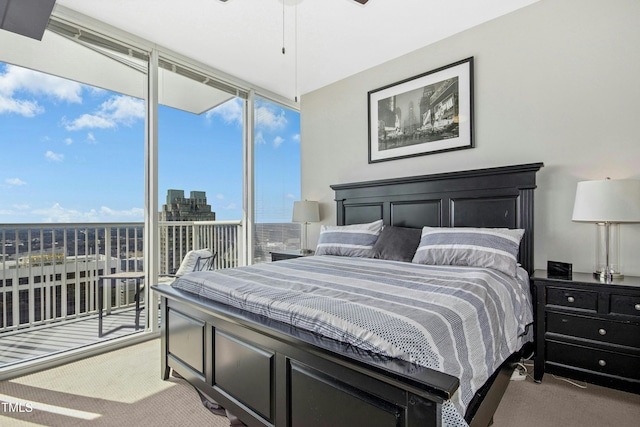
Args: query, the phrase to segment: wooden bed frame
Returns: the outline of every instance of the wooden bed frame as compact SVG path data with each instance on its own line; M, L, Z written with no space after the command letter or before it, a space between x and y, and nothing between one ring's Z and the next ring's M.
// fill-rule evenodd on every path
M455 377L403 361L386 358L255 315L166 286L152 286L162 297L162 378L167 379L172 369L236 416L249 426L405 426L441 426L441 404L456 391L460 382ZM369 222L382 218L385 224L408 227L437 226L466 226L522 228L526 230L521 244L520 263L530 274L533 270L533 195L536 173L543 164L531 164L359 183L334 185L338 225ZM517 353L493 375L470 404L465 417L472 427L489 425L510 378Z

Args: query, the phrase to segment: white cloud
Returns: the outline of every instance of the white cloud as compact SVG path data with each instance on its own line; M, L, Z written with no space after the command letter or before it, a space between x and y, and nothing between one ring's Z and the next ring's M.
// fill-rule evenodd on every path
M57 162L61 162L64 160L64 156L63 154L55 153L54 152L49 150L45 154L45 156L48 160Z
M285 140L282 137L278 136L274 138L273 143L274 148L276 148L280 147Z
M104 206L99 209L99 214L101 218L101 221L110 222L114 221L116 219L120 221L124 220L133 222L138 221L142 221L144 217L144 209L140 208L133 208L129 210L114 210L110 208Z
M238 98L234 98L226 102L211 110L207 111L206 116L208 120L214 115L220 116L227 124L235 123L242 126L243 118L243 104L242 100Z
M291 193L289 193L285 195L285 198L293 200L297 200L298 198L298 197Z
M62 101L70 103L81 103L83 86L79 83L24 68L11 65L6 65L4 73L0 74L0 113L13 113L28 117L43 113L45 109L34 100L24 99L25 95L34 96L46 96L58 101Z
M285 128L288 123L284 109L272 103L258 100L256 102L255 115L256 129L279 130ZM243 121L243 102L240 98L235 98L205 113L208 119L213 115L217 115L223 118L226 123L234 123L241 125Z
M65 138L64 141L64 142L66 145L70 145L73 144L73 139L69 138Z
M93 133L89 132L87 135L87 141L90 143L95 143L97 142L95 137Z
M216 193L216 197L218 200L222 200L226 198L225 197L223 194L219 193L217 195Z
M285 128L288 122L286 118L284 109L283 109L272 104L259 103L256 108L255 119L256 117L256 128L265 128L271 130L276 130Z
M13 204L10 209L0 209L0 215L9 220L6 222L18 222L25 223L25 215L30 207L29 205L25 204Z
M31 210L31 216L37 216L39 222L51 222L55 223L70 222L119 222L123 221L130 222L136 222L143 221L144 211L142 208L133 208L129 210L114 210L103 206L98 210L92 209L85 212L73 209L68 209L56 202L54 205L48 208Z
M296 134L291 138L295 141L300 142L300 134Z
M138 120L144 119L145 115L145 105L143 101L138 99L123 95L114 95L104 102L97 111L92 114L84 114L70 122L65 122L65 128L70 131L74 131L89 128L99 128L103 129L108 128L115 128L121 125L130 126Z
M94 209L88 212L83 212L71 209L63 208L59 203L55 203L54 205L48 208L40 209L35 209L30 214L40 217L42 222L93 222L97 221L97 213Z
M5 96L0 93L0 114L7 113L13 113L27 117L34 117L35 115L43 113L46 110L35 101L19 100L11 98L12 97Z
M27 183L18 178L8 178L4 180L8 185L13 186L22 186L27 184Z
M255 136L254 144L260 144L258 145L266 144L266 141L261 131L258 131Z
M65 128L70 131L80 130L86 128L114 128L118 125L114 121L108 118L90 114L84 114L77 118L70 123L69 124L65 124Z
M0 92L10 96L18 92L25 92L34 95L43 95L51 97L57 100L73 103L82 103L82 91L83 85L76 82L51 75L11 65L6 65L5 74L0 75Z
M100 113L105 116L110 118L120 124L131 126L135 121L145 118L146 109L144 101L136 98L122 95L116 95L118 96L113 96L102 104Z

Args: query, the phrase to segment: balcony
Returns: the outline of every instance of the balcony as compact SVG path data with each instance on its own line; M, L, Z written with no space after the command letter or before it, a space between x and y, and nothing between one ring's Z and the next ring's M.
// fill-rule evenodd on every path
M143 310L140 323L142 327L137 331L133 328L135 312L135 282L118 281L112 286L98 287L99 276L120 272L142 272L144 261L142 223L71 223L66 224L1 224L0 230L0 370L25 362L143 331L147 322L147 313ZM240 221L221 221L189 222L161 222L159 229L159 274L175 272L186 252L192 249L211 248L218 253L214 268L219 269L240 266L243 252ZM103 336L98 337L98 290L104 295Z

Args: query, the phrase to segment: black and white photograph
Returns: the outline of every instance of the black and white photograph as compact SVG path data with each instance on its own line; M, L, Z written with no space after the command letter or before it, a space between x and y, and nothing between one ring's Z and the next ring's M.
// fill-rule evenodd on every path
M473 147L472 126L472 93L473 57L458 62L373 91L368 93L369 111L369 163L436 153Z

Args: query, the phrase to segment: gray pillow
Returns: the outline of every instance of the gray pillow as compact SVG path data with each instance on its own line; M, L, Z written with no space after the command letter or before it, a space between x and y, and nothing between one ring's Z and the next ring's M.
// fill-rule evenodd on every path
M421 241L412 262L421 264L434 265L449 265L491 268L514 277L516 276L519 245L524 233L524 229L488 228L474 228L470 227L446 228L423 227Z
M376 243L373 248L373 257L379 259L411 262L414 256L421 237L421 229L417 228L410 228L389 226L385 226L382 231Z
M315 254L318 255L332 255L354 257L372 257L372 249L377 240L383 225L383 220L378 220L371 223L342 226L331 226L325 225L321 226L321 230Z

